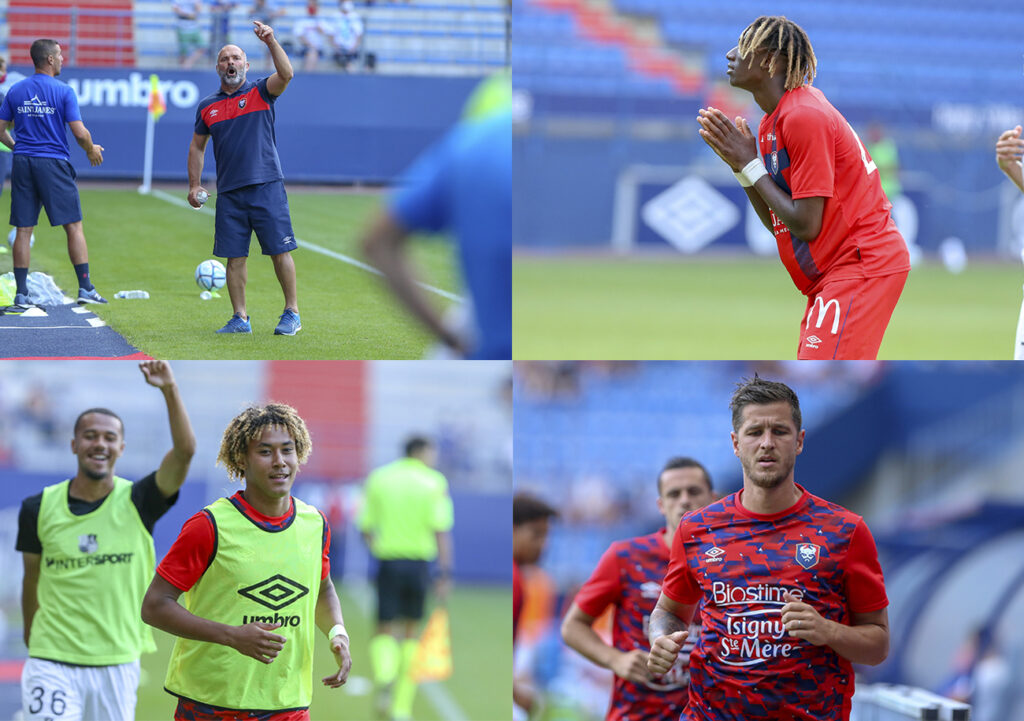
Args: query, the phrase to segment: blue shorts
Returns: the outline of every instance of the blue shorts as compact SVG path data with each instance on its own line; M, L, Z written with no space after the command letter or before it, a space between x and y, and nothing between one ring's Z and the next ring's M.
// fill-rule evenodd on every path
M293 250L297 247L290 219L288 203L283 181L279 180L266 183L246 186L218 194L216 208L214 256L225 258L248 257L251 235L254 230L264 255L276 255Z
M38 224L40 208L44 207L51 226L65 225L83 220L76 182L76 173L70 162L60 158L36 157L14 153L11 177L11 200L10 225L17 227L34 227Z

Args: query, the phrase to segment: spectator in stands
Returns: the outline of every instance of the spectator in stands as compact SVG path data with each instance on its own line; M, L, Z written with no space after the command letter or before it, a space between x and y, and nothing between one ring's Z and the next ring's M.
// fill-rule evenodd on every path
M1022 126L1018 125L1014 128L1003 132L998 139L996 146L996 159L999 167L1017 186L1024 193L1024 177L1022 177L1022 158L1024 158L1024 139L1022 139Z
M56 80L62 69L63 57L59 43L51 39L39 39L31 44L30 52L35 68L35 74L12 87L0 105L0 141L14 152L13 162L10 223L18 229L12 253L16 286L15 305L30 306L27 282L32 232L43 206L52 226L62 225L66 233L68 250L79 284L78 303L107 303L92 284L89 273L88 250L82 226L82 212L65 129L66 123L93 167L103 163L103 147L93 143L91 135L82 121L76 95L69 86ZM18 136L17 147L7 130L12 124Z
M178 56L180 65L184 68L191 68L204 54L204 49L198 19L200 11L200 0L173 0L172 9L177 19Z
M307 71L315 69L321 57L334 47L335 28L332 22L320 13L318 0L307 0L307 17L296 22L294 28L295 39L299 46L299 54L304 57L303 70Z
M216 57L222 47L229 43L230 19L230 11L236 7L237 3L232 0L211 0L210 7L212 19L210 41L210 56Z
M334 57L339 66L344 70L348 69L349 64L364 55L364 62L365 66L372 69L375 64L372 54L364 54L362 46L365 29L362 19L355 11L354 3L350 0L340 0L339 5L341 16L337 24L333 38Z
M468 102L464 120L424 154L405 173L386 209L379 213L365 233L362 242L365 254L382 272L392 291L418 320L456 354L475 359L506 359L511 357L511 244L512 206L511 91L508 75L500 74L484 81ZM445 324L416 281L405 248L408 237L415 231L437 232L450 231L457 241L463 277L474 307L472 341Z

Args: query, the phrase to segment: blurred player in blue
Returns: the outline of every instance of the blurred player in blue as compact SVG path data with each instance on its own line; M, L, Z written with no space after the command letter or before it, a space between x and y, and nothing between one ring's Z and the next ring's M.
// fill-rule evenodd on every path
M508 76L503 73L485 81L470 100L463 120L435 145L426 151L403 175L398 189L367 231L362 242L367 256L385 276L392 291L413 315L458 356L475 359L511 359L511 256L512 190L511 97ZM450 232L456 239L463 277L470 296L474 318L471 330L466 334L448 326L417 283L404 247L409 234L417 232Z
M103 163L103 147L94 143L82 120L76 95L70 87L56 79L62 70L63 60L60 44L51 39L37 39L29 49L36 73L10 88L0 107L0 141L13 151L10 224L17 228L13 251L13 267L16 286L15 305L30 306L27 282L32 232L38 221L40 208L45 208L51 226L62 225L67 235L68 252L79 283L78 304L108 302L97 292L90 279L87 246L82 225L82 212L64 126L68 125L81 148L85 151L92 167ZM18 139L16 145L8 131L12 125Z
M234 315L217 333L252 333L246 306L247 259L252 232L256 234L264 255L270 255L285 298L285 308L274 331L276 335L295 335L301 328L297 301L296 274L291 252L297 247L292 227L274 131L276 100L286 89L294 75L290 61L270 26L254 20L254 34L268 47L276 70L267 78L246 82L246 73L249 67L244 51L236 45L225 45L218 53L217 71L221 81L220 90L204 98L197 107L194 135L188 151L189 202L195 209L202 206L196 194L207 191L201 184L205 147L212 136L216 163L218 199L216 208L214 256L227 258L226 279Z

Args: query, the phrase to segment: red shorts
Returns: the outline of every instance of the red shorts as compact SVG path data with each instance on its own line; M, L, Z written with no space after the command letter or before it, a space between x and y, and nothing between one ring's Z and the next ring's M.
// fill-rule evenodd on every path
M809 296L801 329L797 358L803 360L871 360L876 359L885 331L909 274L905 272L879 277L841 280L825 283L817 293Z
M309 721L309 709L296 709L280 711L253 711L231 710L212 706L188 699L180 698L174 716L175 721Z

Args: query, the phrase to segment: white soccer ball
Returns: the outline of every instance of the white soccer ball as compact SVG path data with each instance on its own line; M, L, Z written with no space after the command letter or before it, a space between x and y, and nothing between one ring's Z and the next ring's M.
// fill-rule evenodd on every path
M195 273L195 279L198 286L205 290L216 290L224 287L226 280L226 272L224 266L217 260L212 259L201 262L197 267Z
M14 243L17 231L17 228L12 228L8 236L8 242L9 246L13 248ZM35 237L33 232L30 239L30 247L34 246Z

